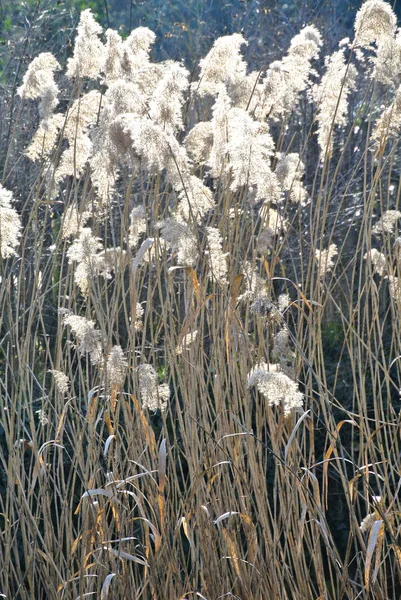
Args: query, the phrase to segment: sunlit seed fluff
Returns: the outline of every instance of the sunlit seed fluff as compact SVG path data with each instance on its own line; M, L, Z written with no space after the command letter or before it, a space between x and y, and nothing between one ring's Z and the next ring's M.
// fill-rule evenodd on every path
M55 108L59 103L58 99L59 89L54 79L54 72L61 67L51 53L42 53L32 61L24 77L23 84L18 88L17 92L23 97L34 99L40 98L39 109L40 118L45 121L51 117Z
M198 330L195 330L185 335L182 340L176 348L176 354L178 355L183 354L184 351L188 350L191 345L196 339L198 334Z
M149 116L154 122L164 128L168 128L174 131L183 129L182 110L184 99L184 95L188 88L188 83L189 73L180 63L169 62L162 77L156 87L149 102Z
M272 233L275 238L287 230L287 223L284 217L280 213L279 211L269 206L270 203L265 203L267 204L261 207L260 213L263 218L264 224Z
M140 64L144 63L149 59L149 55L151 47L154 43L156 38L156 34L147 27L138 27L133 30L128 37L125 42L125 44L136 58Z
M63 132L64 137L73 143L77 137L87 134L89 128L97 123L102 100L101 94L97 90L93 90L74 101L66 116L66 123Z
M222 248L222 238L218 229L213 227L206 227L207 237L206 256L208 256L209 270L209 279L217 282L223 285L227 283L227 278L228 268L226 259L229 253L223 253Z
M116 272L120 269L124 269L127 262L127 255L126 251L119 246L111 246L100 251L98 255L99 274L106 278L110 278L112 272Z
M395 225L398 220L401 216L401 212L397 210L388 210L383 213L379 220L375 225L372 231L377 234L393 234L394 232Z
M108 28L105 33L106 40L105 49L105 54L103 68L105 76L104 83L109 86L116 80L121 78L123 73L122 70L122 62L124 54L124 46L122 38L117 31Z
M374 272L383 277L387 269L387 261L385 255L380 252L376 249L372 249L364 255L365 260L369 260L372 264Z
M73 57L67 60L67 76L70 78L85 78L96 79L99 75L104 64L105 54L105 48L98 36L103 32L102 27L96 22L89 8L81 13L80 20L77 30L77 36L75 40Z
M179 202L176 211L185 222L194 217L198 224L202 219L214 205L213 194L211 190L196 176L187 173L183 179L175 182L175 188L179 193Z
M395 38L387 37L383 40L379 42L374 60L374 67L372 75L373 79L383 84L393 86L397 81L399 84L401 73L401 36L399 32Z
M54 148L61 130L65 121L65 116L59 112L44 120L42 120L29 145L24 154L31 160L34 161L42 160L48 157Z
M331 244L328 248L321 251L319 250L315 250L315 256L317 261L318 269L318 276L321 280L331 271L335 264L334 257L338 254L338 250L336 244Z
M91 320L73 314L68 311L63 318L63 325L71 327L71 330L76 339L78 351L84 356L89 353L92 364L99 364L102 360L102 347L101 343L102 335L100 331L95 328L95 323Z
M112 348L112 349L107 359L106 367L107 381L110 388L115 387L113 386L122 387L123 386L127 373L128 369L128 365L127 360L121 347L117 345Z
M137 82L133 82L122 79L116 79L108 88L102 100L102 114L103 120L110 122L111 119L114 119L119 115L126 113L135 114L139 116L146 116L148 113L148 97L141 90ZM101 119L98 126L104 126Z
M390 297L395 301L398 306L401 306L401 281L398 276L389 275L385 277L388 279L389 283L389 289Z
M56 107L59 103L58 98L59 89L55 82L51 82L43 91L39 105L39 115L42 120L46 120L51 117Z
M92 144L88 135L80 135L74 140L66 150L62 153L59 164L55 170L54 175L55 182L58 183L65 177L70 176L77 178L83 173L92 151Z
M169 386L166 384L157 385L157 374L154 368L148 364L142 364L137 368L138 374L140 396L142 404L142 408L154 411L161 410L162 412L166 410L170 396Z
M100 94L97 90L93 90L75 101L67 114L65 126L63 129L63 137L68 139L69 147L62 153L59 164L55 172L55 178L56 182L67 176L79 177L85 168L88 161L92 153L92 143L89 137L88 132L89 127L96 124L98 118L101 98Z
M224 85L230 95L230 90L235 95L236 87L244 78L246 74L246 64L240 53L241 46L247 43L241 34L235 33L235 34L218 38L214 43L208 54L199 63L200 69L199 82L194 83L193 86L200 95L210 94L214 96Z
M375 124L372 135L372 139L378 142L382 145L385 145L389 137L398 134L401 128L401 85L397 90L393 101L384 111L378 119Z
M194 126L189 132L184 141L185 146L191 159L193 160L195 164L202 165L209 161L210 155L213 145L213 124L209 121L201 121Z
M166 219L166 220L158 224L161 231L160 233L161 237L173 251L177 252L177 263L181 266L193 266L198 257L198 249L196 239L190 229L186 224L173 219Z
M77 236L80 232L81 228L83 228L91 217L92 216L90 211L84 211L80 212L78 205L72 204L65 210L64 214L61 237L64 239L70 237Z
M165 133L162 128L155 124L150 119L138 118L134 115L126 114L119 119L123 130L129 137L131 145L138 155L142 157L145 167L151 172L162 172L166 167L171 155L171 147L169 142L174 143L174 138Z
M271 171L268 161L266 161L263 169L260 173L258 180L255 198L256 203L263 199L263 204L260 209L260 216L262 220L266 220L266 209L267 207L270 214L270 218L264 222L267 226L269 219L271 220L274 209L270 208L270 204L279 204L282 198L281 189L276 174ZM284 220L280 215L279 218L283 230L284 228Z
M177 139L170 132L155 124L149 119L135 117L135 115L125 114L118 118L124 133L129 136L132 148L142 159L142 164L150 173L165 171L167 180L179 195L179 205L177 210L185 221L191 216L201 218L213 205L213 199L212 192L204 185L200 179L191 174L191 165L184 146L180 145Z
M143 316L145 311L141 303L136 303L135 313L134 330L137 331L141 331L143 328Z
M300 94L307 88L309 77L311 73L311 60L316 57L322 42L321 35L315 26L305 26L292 40L287 55L280 61L276 61L270 65L265 77L261 84L257 85L251 103L250 108L257 119L262 120L267 117L276 120L292 111L298 100Z
M291 300L289 294L280 294L278 298L278 310L282 313L290 306L291 302Z
M54 72L58 69L60 69L60 65L56 59L51 53L46 52L38 55L30 64L27 71L24 76L22 85L18 88L17 93L22 97L33 99L36 99L42 96L47 90L55 85L54 80Z
M19 243L22 228L21 219L16 210L12 206L13 197L12 193L0 184L0 255L3 259L17 254L16 249Z
M369 533L376 520L376 516L375 513L371 513L366 516L365 517L360 524L359 528L361 533Z
M299 391L297 383L285 374L280 371L279 365L272 364L268 364L261 362L254 367L248 375L248 388L256 386L258 390L265 398L271 407L281 405L283 406L284 414L286 416L290 414L292 410L303 406L303 394Z
M116 31L110 30L106 31L106 40L104 67L104 83L110 85L119 78L127 82L133 82L137 83L139 87L148 94L151 94L157 82L154 81L156 72L159 73L164 69L160 64L153 64L149 62L150 47L155 41L155 34L149 29L145 27L140 27L133 30L127 38L123 41Z
M303 203L307 197L307 193L302 185L301 180L303 176L305 168L303 163L300 159L298 153L291 153L282 157L281 157L276 166L275 173L283 191L289 192L290 200L295 203Z
M57 370L52 370L48 371L53 375L55 385L57 390L61 395L65 395L69 390L70 382L69 378L66 374L61 371Z
M326 70L319 85L314 88L314 98L317 105L318 137L318 142L322 155L331 156L333 149L333 132L334 126L345 126L347 122L348 106L348 96L355 87L356 71L355 67L347 62L344 55L344 49L340 49L327 58L325 62Z
M74 279L84 295L87 293L90 281L97 275L101 275L106 278L110 278L110 269L100 252L103 247L98 238L93 236L90 228L81 228L79 237L75 240L67 251L67 256L70 263L77 262L74 272Z
M243 282L245 287L245 291L238 297L238 301L241 302L249 300L253 301L258 298L265 297L266 295L266 282L256 271L252 265L248 262L244 261L242 268L242 272L244 276Z
M115 186L119 170L117 164L117 150L110 140L109 135L102 139L96 139L96 150L93 144L92 153L89 162L91 173L91 180L95 188L97 197L104 205L108 205L110 200L114 194Z
M225 151L228 159L226 163L226 171L230 173L231 177L230 189L234 192L242 186L255 186L260 192L256 194L261 195L260 188L264 188L264 174L270 171L269 158L274 152L274 142L267 127L253 120L244 109L232 108L227 112L227 125L226 130L227 140Z
M354 45L367 47L374 41L378 42L389 36L394 37L397 24L397 18L389 3L382 0L368 0L362 4L356 15L354 26L355 32Z
M216 179L224 175L227 157L227 138L228 114L232 106L231 101L225 89L218 93L212 109L212 116L213 144L209 155L208 164L212 171L212 176Z
M129 231L128 244L130 248L135 248L138 244L144 234L146 234L147 228L147 221L145 209L144 207L140 205L133 208L130 215L130 222Z
M213 143L207 164L211 167L212 177L219 178L225 177L230 183L230 189L235 192L239 187L246 186L253 190L254 200L257 204L258 200L279 201L281 191L275 174L271 171L269 158L274 150L274 143L267 125L255 121L244 109L232 108L230 100L226 92L222 91L218 95L212 110Z

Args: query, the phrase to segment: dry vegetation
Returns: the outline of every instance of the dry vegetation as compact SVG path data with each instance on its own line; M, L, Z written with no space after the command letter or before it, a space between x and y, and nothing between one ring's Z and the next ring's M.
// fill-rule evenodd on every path
M35 57L19 89L19 112L5 161L0 197L0 596L22 600L97 598L150 600L183 599L327 600L400 598L401 565L400 512L401 238L397 237L400 195L401 41L390 5L380 0L367 0L357 15L354 40L343 40L331 57L320 58L321 36L312 24L300 30L283 58L261 71L249 72L240 52L245 40L238 34L217 39L192 80L183 64L150 61L153 32L138 27L125 40L115 31L103 32L88 9L82 13L72 57L64 70L49 52ZM15 158L12 139L29 117L39 125L22 158Z

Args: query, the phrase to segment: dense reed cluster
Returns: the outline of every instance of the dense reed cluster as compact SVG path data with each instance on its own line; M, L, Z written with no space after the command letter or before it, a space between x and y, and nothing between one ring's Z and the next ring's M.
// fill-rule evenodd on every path
M36 129L21 158L7 151L0 200L0 596L19 599L133 598L138 600L247 598L287 600L398 599L401 593L401 443L401 335L401 240L397 231L400 216L401 37L391 5L381 0L366 0L357 14L353 39L342 39L333 54L322 57L323 38L313 23L300 29L282 59L252 72L241 53L247 42L240 33L218 38L193 74L176 61L152 62L155 33L141 26L124 36L100 26L89 9L82 12L71 55L64 69L49 51L34 57L19 88L18 130L29 115ZM17 173L23 169L30 189L19 187Z

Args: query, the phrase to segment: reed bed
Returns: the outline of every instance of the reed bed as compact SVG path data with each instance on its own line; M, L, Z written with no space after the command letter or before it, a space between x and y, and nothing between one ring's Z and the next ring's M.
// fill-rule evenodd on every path
M367 0L357 13L353 40L342 40L333 55L321 57L322 36L312 23L297 33L281 60L251 72L241 53L246 42L240 34L218 38L193 75L181 63L151 61L152 31L140 26L123 39L115 30L104 31L88 9L82 13L71 56L63 67L51 53L37 54L19 85L18 114L9 136L0 194L0 596L22 600L106 598L145 600L226 599L284 600L399 599L401 592L400 490L401 238L397 236L400 213L401 42L391 5L381 0ZM18 156L13 140L26 136L25 155Z

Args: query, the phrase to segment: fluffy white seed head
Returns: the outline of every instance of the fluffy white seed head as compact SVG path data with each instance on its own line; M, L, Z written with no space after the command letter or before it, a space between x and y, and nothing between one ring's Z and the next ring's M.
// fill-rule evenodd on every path
M72 332L76 339L78 351L84 356L89 353L92 364L99 364L102 359L102 347L101 343L102 335L100 331L95 328L95 323L92 321L74 314L69 311L64 311L63 324L70 327Z
M63 239L76 236L80 233L81 228L84 227L87 222L92 216L90 211L85 211L81 212L76 204L72 204L65 210L62 229L62 235L61 233Z
M307 197L307 193L302 185L301 180L305 170L303 162L301 161L298 153L290 153L285 156L281 157L278 162L275 171L278 180L283 191L289 192L290 200L295 203L301 203L305 201Z
M294 109L300 95L308 86L309 77L312 73L311 62L317 55L322 42L320 33L315 26L305 26L293 39L287 54L281 61L276 61L270 65L263 82L257 85L250 107L257 119L262 120L267 117L276 120L289 113Z
M372 140L379 143L384 146L389 138L397 134L401 128L401 85L396 91L393 102L386 108L376 122L372 135Z
M297 383L285 374L281 372L279 365L271 364L261 362L254 367L248 375L248 388L256 386L258 390L265 398L271 407L281 405L283 406L285 416L289 415L293 409L299 408L303 406L303 394L299 391Z
M145 209L144 207L140 205L133 208L130 215L130 222L128 244L130 248L135 248L138 244L144 234L146 234L147 228L147 221Z
M331 244L328 248L321 251L319 250L315 250L315 254L318 266L318 275L319 279L323 280L326 275L331 271L334 266L334 257L338 254L338 250L336 244Z
M228 256L228 253L223 253L222 248L222 238L218 229L213 227L206 227L207 235L207 246L206 255L208 256L209 266L209 277L212 281L216 281L222 285L227 284L227 276L228 270L226 257Z
M181 341L176 348L176 354L178 355L182 354L186 351L188 350L191 345L196 339L198 334L198 330L195 330L185 335L184 336Z
M18 88L17 93L22 97L33 99L39 98L51 88L55 85L54 80L54 72L60 68L60 65L56 59L51 53L46 52L38 55L30 64L27 71L24 76L22 85Z
M315 86L314 91L314 98L318 108L317 115L318 127L317 136L322 155L331 156L333 149L333 132L334 126L345 126L347 122L348 104L348 97L355 85L356 74L356 70L354 66L347 63L344 53L344 49L340 49L327 58L325 62L326 70L319 85Z
M114 386L121 387L123 386L125 379L127 374L128 366L127 360L122 349L119 345L115 345L112 349L107 359L106 368L108 386L112 389Z
M368 0L363 3L356 16L354 25L355 33L354 44L358 46L367 47L374 41L381 41L389 36L392 37L394 36L397 24L397 18L389 3L382 0Z
M165 129L169 129L173 131L180 130L184 128L182 117L182 108L184 100L184 95L188 88L188 81L189 73L180 63L169 62L162 77L158 83L149 102L149 115L154 122Z
M137 368L138 374L140 396L142 403L142 407L154 411L160 409L162 412L166 410L170 396L170 390L168 384L157 385L157 374L154 368L148 364L142 364Z
M42 120L28 147L25 151L25 154L30 160L35 161L46 159L51 153L55 147L60 132L65 121L64 115L60 113L55 113L45 120Z
M365 260L369 260L372 264L374 270L378 275L382 276L385 274L387 267L387 261L385 255L380 252L376 249L372 249L364 255Z
M69 390L70 382L69 378L64 372L57 370L50 370L49 372L53 375L55 386L57 390L61 395L65 395Z
M103 247L99 239L93 236L90 228L82 228L79 233L79 237L75 239L70 247L67 251L67 256L70 263L77 263L74 272L74 279L84 295L88 292L89 284L95 276L101 275L107 278L110 278L110 266L106 263L105 258L101 251Z
M20 217L15 209L12 207L13 197L12 193L0 184L0 255L3 259L17 254L16 251L21 235L22 226Z
M96 22L90 9L82 11L77 29L77 35L74 47L73 57L67 60L67 76L70 78L84 78L97 79L103 67L105 58L105 48L99 38L103 31L102 27Z
M199 82L193 85L199 95L204 95L208 94L215 96L222 88L226 89L230 96L235 96L236 89L238 85L244 78L246 74L246 64L240 53L241 46L247 43L241 34L235 33L235 34L218 38L214 43L208 54L199 63L200 69Z
M398 220L401 216L401 212L397 210L386 210L382 215L378 221L375 225L372 231L376 234L393 234L394 232L395 225Z

